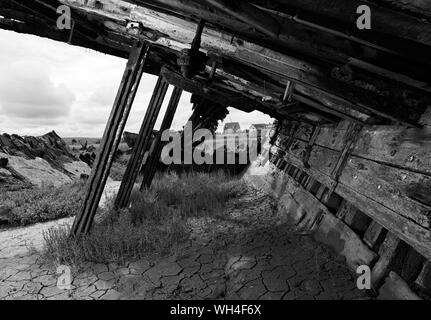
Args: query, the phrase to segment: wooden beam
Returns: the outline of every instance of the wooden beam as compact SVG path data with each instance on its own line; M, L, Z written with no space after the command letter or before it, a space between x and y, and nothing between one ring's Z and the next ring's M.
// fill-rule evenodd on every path
M430 294L431 292L431 261L427 260L424 264L420 273L414 283L418 286L428 294Z
M332 6L328 6L325 1L303 0L290 0L287 2L280 0L250 0L254 3L283 12L294 12L298 10L304 11L301 15L312 14L316 17L320 17L320 21L340 21L345 25L352 25L352 17L357 17L356 10L363 2L359 0L336 0L332 2ZM409 16L406 14L386 9L374 3L367 2L371 9L372 13L372 29L379 33L388 34L397 38L403 38L430 46L431 44L431 34L429 31L429 26L424 27L420 20L415 17ZM359 30L353 34L360 34ZM396 28L390 27L396 24ZM354 30L353 25L350 29Z
M250 112L257 110L273 115L276 114L274 110L265 109L261 102L260 102L255 98L250 95L241 94L237 92L232 88L213 81L210 84L206 83L204 79L197 77L193 80L185 78L177 72L166 67L162 67L161 73L170 84L174 86L179 87L186 91L199 96L204 97L209 100L214 101L223 106L228 106L236 108L245 112Z
M431 177L384 165L371 161L352 156L349 158L337 184L331 175L339 158L339 153L331 150L316 146L311 153L309 164L311 168L307 168L302 164L301 155L306 149L306 143L302 142L301 143L295 142L295 146L288 152L284 151L286 160L310 174L325 185L331 188L335 185L335 192L338 188L338 185L342 184L344 188L348 188L378 202L408 219L425 228L430 228L430 222L428 217L428 213L431 209L429 196L422 192L420 186L428 186L431 182Z
M334 191L388 230L409 244L427 258L431 258L431 228L428 216L431 207L427 203L430 197L419 191L429 185L431 177L384 163L369 160L351 155L341 176L339 183ZM333 182L331 175L339 158L340 153L345 143L345 130L335 130L331 125L328 130L322 128L316 145L327 139L326 144L331 144L335 149L331 149L317 145L313 148L310 158L310 168L305 168L301 160L301 155L307 145L307 139L301 140L295 137L295 142L290 148L286 147L286 141L290 136L276 140L275 152L284 154L285 160L299 168L326 186L331 186ZM283 129L279 135L283 135Z
M57 41L68 43L70 33L57 29L55 24L50 24L45 20L41 19L40 17L34 16L22 12L0 9L0 16L2 15L6 18L0 18L0 28L20 33L34 35L51 39ZM122 44L116 43L107 43L104 36L93 40L78 34L74 36L73 41L71 45L87 48L111 55L123 58L128 58L130 52L133 44L132 40L124 38Z
M140 170L145 152L150 149L151 139L151 135L163 102L168 88L168 84L164 79L162 75L160 75L157 82L145 116L142 123L138 137L134 147L133 152L123 177L122 181L115 203L115 207L119 209L128 207L130 198L135 182Z
M381 300L422 300L415 292L414 293L404 279L399 276L396 272L391 271L387 277L386 276L385 282L380 289L378 299Z
M386 5L391 8L399 10L403 12L407 12L412 13L419 17L426 17L431 20L431 3L426 0L405 0L401 1L395 0L380 0L379 2Z
M81 209L74 221L71 231L72 235L79 236L89 232L95 215L114 159L114 155L117 150L120 143L123 131L135 97L142 75L144 67L149 50L149 46L145 43L140 42L136 45L131 53L110 115L90 177L87 183L87 192Z
M378 289L381 285L384 279L394 267L394 263L396 263L397 255L401 254L402 247L402 243L400 239L392 233L388 233L385 240L379 250L379 259L376 263L372 269L371 277L373 289Z
M174 89L162 123L159 131L153 143L152 149L147 160L143 166L143 178L142 183L140 188L141 192L145 187L149 188L150 187L158 166L163 146L166 144L161 141L162 136L165 131L170 129L178 105L182 94L182 89L175 87Z
M313 88L326 95L336 96L346 100L360 108L364 108L376 114L404 123L416 124L418 115L410 112L399 102L388 97L384 98L371 91L352 85L347 84L337 79L328 79L328 70L321 66L243 40L232 41L232 36L226 33L207 28L203 33L201 48L206 51L217 52L222 55L278 75L284 78L283 84L287 80ZM120 7L118 3L114 3L110 0L99 0L97 4L81 0L60 0L64 3L76 8L89 12L123 21L139 21L146 28L158 31L166 36L156 39L154 43L179 51L188 47L193 40L196 27L195 23L161 13L139 6L125 5Z
M270 15L261 10L254 6L246 2L242 1L236 1L236 2L221 0L203 0L217 8L253 27L265 34L273 38L278 38L280 31L280 24Z

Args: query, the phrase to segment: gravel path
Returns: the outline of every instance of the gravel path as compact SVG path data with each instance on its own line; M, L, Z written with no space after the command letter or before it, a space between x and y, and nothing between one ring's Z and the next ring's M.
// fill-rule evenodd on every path
M221 217L194 219L190 221L191 231L190 240L184 244L172 256L150 258L121 265L87 264L85 272L73 276L72 286L68 291L57 288L57 276L55 267L44 264L34 249L28 250L29 246L40 250L43 243L41 232L53 226L72 223L71 218L24 228L0 232L0 299L206 299L365 299L363 293L357 289L355 275L347 269L342 258L333 253L307 236L296 234L283 218L277 215L272 198L251 188L246 194L229 202L226 214Z

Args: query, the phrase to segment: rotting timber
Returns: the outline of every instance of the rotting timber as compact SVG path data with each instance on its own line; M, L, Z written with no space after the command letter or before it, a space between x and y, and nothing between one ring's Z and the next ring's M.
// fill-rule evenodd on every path
M170 113L165 116L167 127L175 109L176 97L182 89L192 93L201 113L207 100L209 107L218 107L217 117L229 106L248 112L259 110L277 119L277 126L272 141L270 163L254 170L266 170L267 175L249 175L250 181L263 188L267 187L278 199L280 210L296 216L298 226L332 246L345 256L350 266L366 264L372 267L373 286L376 290L384 286L405 297L429 297L431 293L431 156L431 7L426 1L346 0L322 1L306 0L250 0L246 1L206 0L155 0L125 1L103 0L3 0L0 5L0 28L36 35L130 59L103 140L103 146L93 171L86 206L74 226L75 235L88 232L110 165L111 158L133 100L133 87L138 84L141 72L151 73L177 88ZM63 4L71 8L74 29L58 31L56 7ZM366 3L372 12L372 30L356 29L356 8ZM121 206L125 206L132 181L142 162L142 154L137 154L131 163ZM152 118L150 114L144 120L141 137L142 152L149 151L148 133L152 131ZM159 145L154 147L148 162L146 185L150 183ZM211 113L207 114L200 126L211 125ZM157 101L149 109L149 113L157 113ZM140 64L136 63L136 52L145 52L145 58L138 53ZM187 69L187 63L196 64Z

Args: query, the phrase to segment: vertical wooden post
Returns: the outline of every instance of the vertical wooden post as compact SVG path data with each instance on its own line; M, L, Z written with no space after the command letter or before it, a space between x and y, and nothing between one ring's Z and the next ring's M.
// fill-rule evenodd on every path
M156 138L153 143L152 151L144 165L143 176L143 180L140 188L141 192L145 187L150 187L156 171L164 144L161 140L163 132L171 127L175 113L177 109L183 90L177 87L175 87L172 93L172 95L168 106L159 132Z
M131 193L142 163L145 152L149 150L151 140L151 136L169 85L161 75L159 77L145 116L131 157L124 175L122 181L115 203L115 207L118 209L127 207L129 202Z
M112 165L115 153L118 148L124 128L130 112L142 75L145 64L149 51L149 47L146 43L138 42L133 48L130 54L119 89L101 142L100 148L93 167L91 175L88 182L86 196L80 212L75 219L71 230L71 234L76 236L88 233L91 227Z

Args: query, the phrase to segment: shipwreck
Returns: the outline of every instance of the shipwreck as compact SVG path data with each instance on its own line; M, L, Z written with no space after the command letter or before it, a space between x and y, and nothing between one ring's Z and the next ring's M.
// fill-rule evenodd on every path
M89 232L142 75L147 72L159 77L116 200L117 207L126 207L144 156L148 150L144 168L144 184L150 184L161 152L160 136L150 138L169 84L174 87L161 129L169 129L183 90L192 93L194 112L191 119L196 128L211 128L227 115L226 107L232 107L248 112L258 110L276 119L269 148L269 161L252 164L245 178L274 195L281 210L290 215L300 229L313 234L342 254L353 269L365 265L371 268L373 289L379 291L384 286L404 298L429 297L431 290L431 3L418 0L393 1L389 0L336 0L332 1L300 0L130 0L2 0L0 4L0 28L40 36L124 58L128 61L93 168L84 205L73 226L73 233L77 235ZM58 28L59 18L70 19L70 28Z

